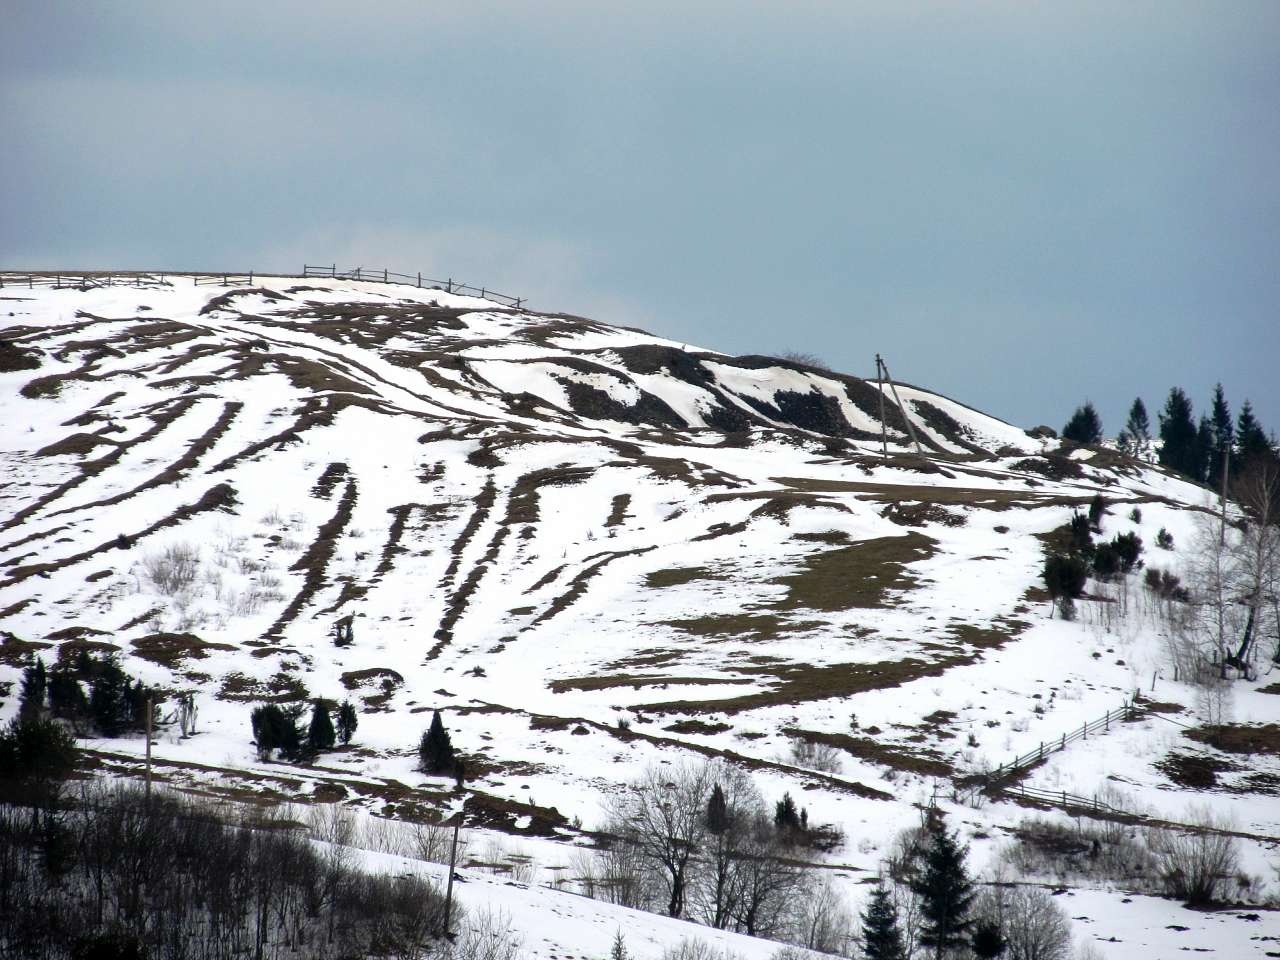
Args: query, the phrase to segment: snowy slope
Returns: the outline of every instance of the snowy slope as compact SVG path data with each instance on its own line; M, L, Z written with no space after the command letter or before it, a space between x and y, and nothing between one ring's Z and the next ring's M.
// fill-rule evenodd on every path
M1123 599L1097 590L1074 624L1051 619L1039 589L1042 539L1100 492L1109 501L1103 535L1137 530L1153 564L1179 571L1210 497L1204 489L1107 453L1071 460L1047 442L939 395L904 385L884 396L889 457L880 457L880 396L874 383L771 358L726 356L577 318L514 311L472 298L379 283L259 277L251 291L188 285L177 279L130 288L0 291L0 632L0 681L11 685L30 652L64 657L81 648L118 650L129 669L168 689L198 692L202 733L187 741L168 734L156 753L173 782L219 789L243 776L286 799L344 796L351 805L389 816L440 805L447 785L414 772L413 748L432 708L444 708L455 743L473 759L475 803L485 826L554 849L584 842L574 824L597 826L604 799L649 763L719 756L750 765L765 797L800 794L813 819L840 825L849 840L833 856L853 902L918 804L935 797L955 811L980 865L1027 811L1006 799L972 810L951 800L952 784L1070 732L1135 695L1174 706L1068 748L1031 773L1026 785L1087 796L1119 783L1134 806L1177 821L1191 802L1212 802L1248 834L1277 834L1280 806L1266 776L1204 791L1171 782L1160 761L1206 748L1183 735L1197 721L1195 691L1168 678L1159 623L1145 612L1136 578ZM251 703L311 697L362 703L358 747L328 755L312 772L258 763L248 735ZM793 737L846 738L840 773L798 769L788 756ZM1279 712L1266 680L1236 687L1235 722L1274 722ZM1126 942L1188 919L1177 905L1143 900ZM189 582L167 586L156 578L174 547L194 555ZM95 744L123 773L136 769L137 741ZM1269 876L1270 843L1249 840L1248 869ZM1080 890L1095 915L1122 895ZM334 646L334 623L350 617L356 643ZM1255 773L1280 776L1276 757L1250 757ZM1160 527L1175 534L1175 551L1151 547ZM904 414L916 429L926 456L914 454ZM17 687L8 687L0 715L12 715ZM1131 955L1100 942L1103 956Z

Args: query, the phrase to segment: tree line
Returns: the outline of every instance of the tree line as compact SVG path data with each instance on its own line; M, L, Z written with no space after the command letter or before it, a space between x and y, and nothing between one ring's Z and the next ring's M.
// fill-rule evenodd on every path
M1124 427L1118 435L1117 442L1122 451L1144 459L1156 458L1162 464L1189 479L1220 489L1225 476L1240 476L1249 465L1262 461L1280 461L1276 439L1265 430L1246 399L1234 420L1221 383L1215 386L1207 413L1195 418L1192 402L1182 388L1173 386L1158 416L1158 433L1154 435L1146 406L1140 397L1134 400ZM1082 444L1099 444L1104 436L1102 422L1093 404L1087 401L1074 411L1062 430L1062 438ZM1155 440L1157 436L1160 442L1156 451Z

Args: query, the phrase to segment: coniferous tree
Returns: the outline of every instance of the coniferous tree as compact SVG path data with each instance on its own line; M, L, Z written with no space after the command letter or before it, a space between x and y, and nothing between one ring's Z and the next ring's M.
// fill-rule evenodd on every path
M1008 945L998 923L991 919L981 919L975 925L971 944L971 948L975 956L981 960L997 960L1005 951Z
M452 772L455 762L455 756L449 735L445 729L438 710L435 710L428 730L422 736L419 746L420 768L424 773L437 774Z
M1246 465L1260 457L1276 455L1261 425L1257 420L1253 412L1251 404L1247 399L1242 406L1236 422L1235 435L1235 458L1237 465L1232 472L1241 472Z
M1141 398L1136 398L1131 407L1126 424L1120 436L1121 447L1129 454L1140 457L1147 457L1151 442L1150 423L1145 405Z
M801 826L800 814L790 794L786 793L782 799L776 803L774 821L776 828L782 831L798 831Z
M302 750L303 738L299 725L303 707L299 705L286 709L276 704L266 704L255 707L251 713L251 724L260 757L265 760L277 749L285 759L296 759Z
M1192 417L1192 404L1180 387L1173 387L1163 409L1159 415L1161 446L1159 453L1160 463L1185 476L1199 481L1196 426Z
M43 660L37 657L33 664L25 668L22 675L20 696L19 717L39 716L44 712L47 692L47 676Z
M1086 401L1084 405L1076 409L1062 431L1062 438L1082 444L1098 444L1102 439L1103 434L1101 421L1096 410L1090 401Z
M920 907L923 921L919 941L937 960L968 945L968 934L973 922L969 914L975 895L965 864L967 850L941 822L933 829L922 873L912 884L912 889L921 899Z
M1046 558L1042 572L1042 576L1052 601L1062 609L1064 616L1070 613L1072 602L1082 595L1088 576L1088 564L1081 556L1052 554Z
M75 726L88 717L89 708L88 702L83 688L74 675L64 670L54 670L48 677L48 701L50 711L53 717L68 720Z
M1198 424L1194 446L1194 472L1188 475L1193 479L1204 482L1208 474L1214 446L1213 427L1208 417L1202 415Z
M336 736L333 724L328 710L321 701L317 700L313 703L313 707L308 732L308 745L314 751L331 749L335 745Z
M872 892L868 906L862 917L865 960L906 960L901 932L898 925L898 917L888 890L882 882Z
M730 817L725 795L719 783L713 787L708 803L706 820L708 831L717 836L721 835L730 827Z
M1210 447L1206 454L1206 482L1215 489L1220 489L1222 484L1224 463L1228 459L1233 446L1234 432L1230 411L1220 382L1215 387L1211 408L1210 421Z
M630 960L624 939L619 928L615 933L610 952L610 960Z
M356 709L349 700L345 700L339 709L337 717L337 738L343 745L350 742L358 726L358 717Z

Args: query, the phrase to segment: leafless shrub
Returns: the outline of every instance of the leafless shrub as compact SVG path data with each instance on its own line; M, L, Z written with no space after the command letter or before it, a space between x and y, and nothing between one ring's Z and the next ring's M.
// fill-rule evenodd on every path
M741 960L740 955L726 949L720 949L703 940L688 938L684 938L677 945L668 947L663 951L662 960Z
M830 369L829 365L815 354L803 351L788 350L781 353L779 358L790 363L812 367L826 371Z
M198 549L190 543L178 542L165 547L160 553L145 555L142 562L144 571L147 577L162 595L172 596L191 587L196 581L200 568L200 558Z
M444 955L445 960L517 960L521 955L521 938L513 925L509 914L486 907L468 917L455 944Z
M1230 824L1206 808L1190 810L1188 821L1202 828L1203 832L1165 830L1157 828L1149 831L1148 842L1157 862L1159 874L1166 894L1196 905L1212 904L1219 901L1229 881L1239 873L1239 855L1237 840L1229 835L1212 831L1229 830Z
M856 938L850 919L851 913L843 899L829 880L824 880L818 884L811 885L798 900L797 907L789 937L794 944L820 953L850 956Z
M1156 864L1138 829L1130 825L1108 821L1080 820L1073 825L1042 818L1027 818L1014 828L1015 840L1000 851L998 863L1009 866L1018 876L1051 878L1061 882L1071 878L1106 879L1153 889L1156 872Z
M841 753L838 749L826 744L813 742L797 737L791 739L789 761L793 765L821 772L839 774L843 768Z
M449 864L453 841L453 828L441 823L414 822L409 827L413 851L412 856L420 860L440 864ZM466 852L470 845L470 835L460 831L458 840L457 857L460 862L465 859Z
M1035 887L1008 885L997 885L987 889L979 905L979 913L996 922L1007 942L1007 957L1011 960L1068 960L1071 953L1071 928L1068 916L1045 890Z

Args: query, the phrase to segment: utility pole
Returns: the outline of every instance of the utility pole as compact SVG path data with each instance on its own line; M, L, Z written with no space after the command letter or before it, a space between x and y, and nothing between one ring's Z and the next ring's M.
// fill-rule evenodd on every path
M885 421L884 392L883 382L884 378L882 370L882 361L881 357L877 352L876 357L877 380L879 397L879 417L881 426L882 446L882 455L886 460L888 456L887 449L887 429Z
M465 796L462 805L455 816L447 881L443 932L446 937L450 936L451 911L453 886L460 827L462 822L465 809Z
M903 405L886 363L877 355L879 364L884 372L884 376L893 392L897 404L901 411L906 424L908 433L915 447L917 454L924 455L906 407ZM880 400L883 404L883 392ZM882 429L883 427L883 415L882 417Z
M152 783L152 734L153 700L149 695L146 701L146 768L145 791L145 803L148 810L150 806Z

